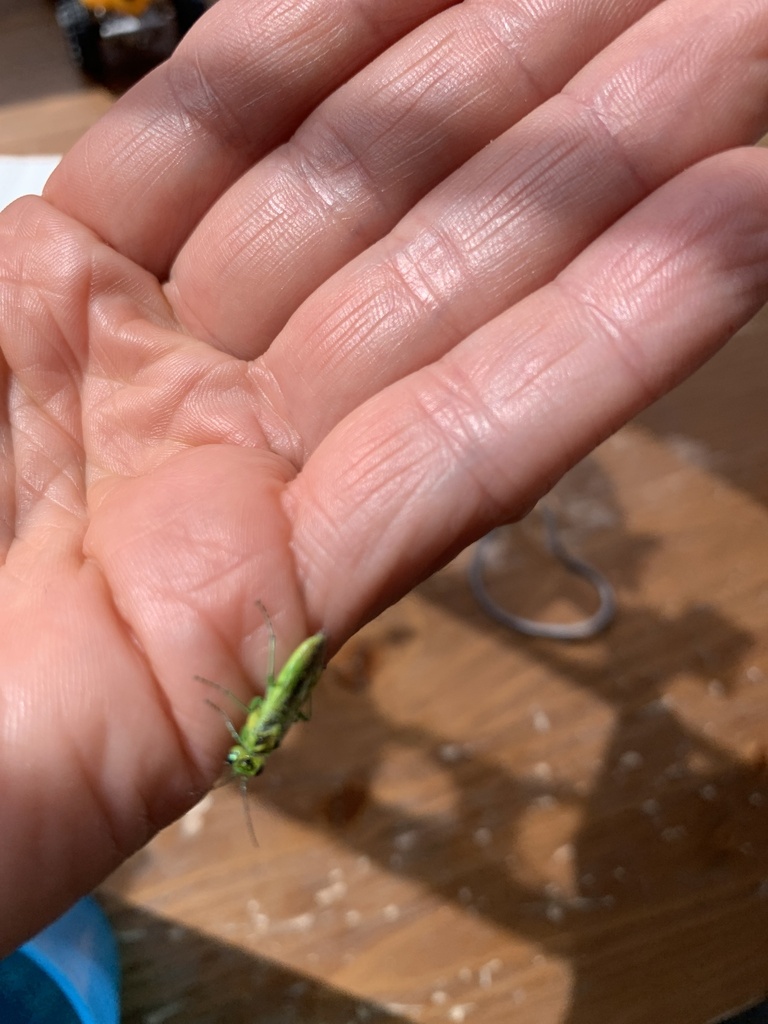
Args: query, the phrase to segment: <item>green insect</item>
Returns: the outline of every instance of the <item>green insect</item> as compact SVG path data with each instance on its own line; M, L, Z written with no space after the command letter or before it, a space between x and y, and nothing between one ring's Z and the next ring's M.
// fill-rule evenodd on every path
M254 697L247 706L228 690L211 680L201 676L195 678L225 694L245 711L245 721L239 733L224 710L212 702L208 702L223 716L234 742L225 759L233 776L239 779L246 815L246 820L251 838L256 842L246 799L248 781L262 773L269 757L280 745L294 722L309 719L308 709L313 689L324 671L326 650L326 637L321 631L303 641L291 654L279 673L275 676L275 647L276 637L270 617L261 602L257 602L265 618L269 633L268 668L265 695Z

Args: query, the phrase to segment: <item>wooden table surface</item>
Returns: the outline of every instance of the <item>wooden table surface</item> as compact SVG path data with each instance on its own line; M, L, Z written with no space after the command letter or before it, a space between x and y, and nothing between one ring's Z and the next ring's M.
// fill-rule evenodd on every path
M104 885L101 897L119 933L124 967L124 1022L337 1024L477 1021L483 1024L700 1024L760 998L768 980L768 485L767 315L763 313L694 378L606 443L556 488L567 543L601 567L618 587L619 620L602 638L578 645L523 639L491 624L477 608L465 579L466 554L360 633L335 660L317 694L312 723L296 729L252 794L251 807L261 847L250 846L237 790L220 789L131 860ZM0 0L0 153L53 152L65 148L112 103L106 91L85 86L68 66L47 2ZM541 553L540 525L533 516L498 544L493 584L512 608L534 616L574 616L591 607L592 595Z

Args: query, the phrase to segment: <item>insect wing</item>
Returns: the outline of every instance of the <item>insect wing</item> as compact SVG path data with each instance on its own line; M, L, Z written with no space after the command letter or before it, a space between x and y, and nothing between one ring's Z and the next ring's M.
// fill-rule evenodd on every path
M280 722L284 733L296 719L325 668L326 639L323 633L318 633L301 643L289 657L266 694L261 709L260 720L262 724Z

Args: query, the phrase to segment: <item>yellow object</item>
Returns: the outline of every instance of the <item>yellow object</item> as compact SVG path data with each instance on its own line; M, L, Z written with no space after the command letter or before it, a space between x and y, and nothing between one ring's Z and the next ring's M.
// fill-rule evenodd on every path
M108 11L129 15L139 16L145 12L151 5L154 0L81 0L84 6L93 11Z

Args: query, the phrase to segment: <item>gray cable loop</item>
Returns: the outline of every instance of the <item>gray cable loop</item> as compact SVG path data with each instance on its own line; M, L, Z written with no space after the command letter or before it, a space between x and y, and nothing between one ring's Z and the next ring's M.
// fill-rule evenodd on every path
M597 635L609 626L616 615L617 603L614 589L605 576L594 567L571 554L564 546L559 536L556 517L549 507L543 505L539 508L545 525L547 547L551 554L561 562L569 571L586 579L596 590L601 604L594 614L582 620L572 623L546 623L516 615L503 609L488 593L484 577L486 549L498 530L493 530L482 538L477 544L468 573L469 580L474 596L486 613L502 625L528 636L568 641L589 639Z

